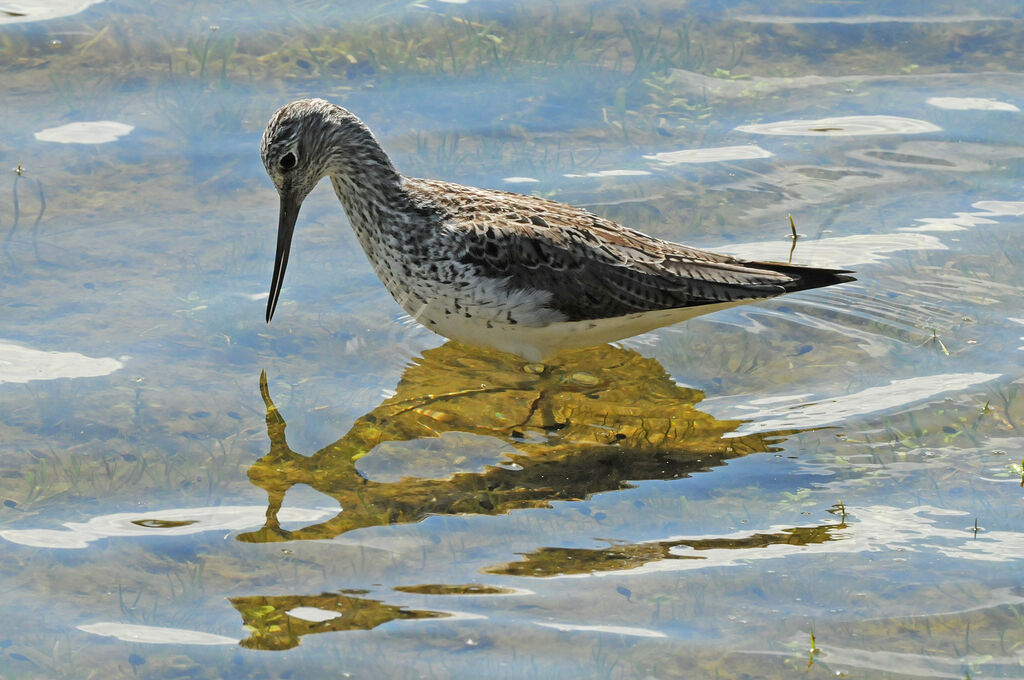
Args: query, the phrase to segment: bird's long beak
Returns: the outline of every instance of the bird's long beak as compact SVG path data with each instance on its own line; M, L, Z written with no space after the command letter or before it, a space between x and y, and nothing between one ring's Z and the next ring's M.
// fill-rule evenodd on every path
M293 197L283 194L281 195L277 246L275 262L266 315L266 322L270 323L277 305L289 256L291 241L301 202Z

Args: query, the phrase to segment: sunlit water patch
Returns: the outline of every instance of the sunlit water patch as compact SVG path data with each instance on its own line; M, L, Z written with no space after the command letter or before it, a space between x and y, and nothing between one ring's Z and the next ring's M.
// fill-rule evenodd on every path
M331 611L313 607L302 606L291 609L286 612L288 616L310 622L317 623L337 618L343 616L342 612Z
M224 636L193 630L114 622L98 622L90 624L82 624L76 627L81 631L107 637L112 637L125 642L160 645L237 645L238 640Z
M590 172L581 174L577 173L571 173L563 174L567 178L594 178L617 177L635 177L648 176L652 174L650 171L643 170L623 169L614 169L610 170L606 170Z
M528 595L533 594L529 589L499 587L480 584L449 585L445 584L423 584L416 586L397 586L393 589L400 592L430 595L453 595L460 596L464 595L479 596L499 596L504 597L509 596Z
M672 165L688 163L705 163L727 161L771 158L772 153L755 145L742 145L738 146L719 147L662 152L644 156L645 159L653 161L663 165Z
M972 373L925 376L893 380L887 385L870 388L854 393L805 403L806 395L761 397L737 405L728 411L730 415L750 421L726 436L737 436L764 429L773 430L793 427L810 428L851 421L862 416L908 406L948 392L960 392L1000 378L1001 374Z
M940 127L924 120L888 115L870 115L868 116L844 116L807 120L789 120L760 124L740 125L735 130L754 134L792 136L844 137L919 134L941 132Z
M1019 217L1024 213L1024 202L1008 200L981 200L971 204L975 211L956 212L950 217L927 217L914 219L915 226L898 227L895 234L870 234L819 238L815 240L798 239L794 241L756 242L722 245L718 249L744 259L791 260L795 255L801 263L835 267L847 267L878 263L902 251L950 250L948 243L933 234L963 231L977 226L998 224L998 218Z
M0 25L6 24L41 21L74 15L104 0L4 0L0 5Z
M1017 217L1024 214L1024 202L1014 201L978 201L971 206L980 210L976 212L956 212L953 217L916 218L917 226L899 228L903 232L951 232L964 231L977 226L996 224L995 218L1009 216Z
M556 548L543 548L524 556L522 561L488 567L490 573L510 573L537 578L601 578L667 571L690 571L742 566L750 561L781 560L794 555L880 553L934 553L981 562L1024 561L1024 540L1014 531L997 531L975 534L965 522L970 517L968 512L927 506L904 508L884 505L862 506L843 514L840 522L816 527L774 527L717 535L673 536L649 542L633 544L615 544L606 548L564 550ZM1011 603L1024 604L1024 596L1004 593ZM928 610L941 614L947 610L940 604ZM634 559L624 560L622 554L630 552Z
M34 133L35 138L40 141L70 144L101 144L115 141L127 135L133 130L134 126L114 121L84 121L69 123L58 127L48 128Z
M98 540L115 537L126 538L184 536L210 531L231 532L262 525L266 509L258 506L219 506L221 507L172 509L143 513L120 513L95 517L86 522L65 522L62 529L9 529L0 531L0 538L23 545L42 548L83 549ZM282 522L311 522L331 515L327 510L292 508L281 509L280 518Z
M606 625L593 625L547 622L538 622L537 625L565 632L580 632L599 633L646 638L664 638L669 637L664 633L649 629L626 626Z
M0 205L2 308L12 346L1 353L0 496L7 610L0 643L3 671L15 677L77 677L85 667L104 677L537 677L767 677L892 674L1013 677L1022 637L1019 577L1021 370L1021 144L1014 125L1021 100L1020 21L978 22L1021 9L995 0L970 17L949 0L893 22L899 8L870 0L754 24L700 1L688 17L661 0L629 12L601 3L442 3L407 5L194 6L98 4L76 18L1 27L7 111L1 152L11 169ZM258 157L260 135L269 114L289 99L322 95L366 117L400 168L412 174L529 192L578 205L657 236L748 257L854 269L858 281L731 309L651 334L537 367L446 342L404 319L370 268L326 184L304 207L282 309L270 327L262 320L279 204ZM735 12L800 14L796 9L749 2ZM63 127L71 122L123 121L105 130ZM58 367L42 348L65 349ZM820 646L808 664L808 629ZM782 134L751 134L750 123Z
M955 97L931 97L926 100L927 104L938 108L950 110L966 110L999 111L1019 112L1020 110L1016 105L998 100L985 98Z
M51 380L63 378L83 378L105 376L121 369L124 365L121 360L107 357L94 358L75 352L43 351L0 340L0 383L25 383L30 381Z
M881 262L902 251L947 250L948 246L935 236L915 233L895 233L891 234L873 234L827 237L815 240L798 240L794 250L792 241L787 242L783 240L722 245L718 249L740 258L755 260L759 259L781 261L788 260L791 252L795 252L801 264L842 268Z

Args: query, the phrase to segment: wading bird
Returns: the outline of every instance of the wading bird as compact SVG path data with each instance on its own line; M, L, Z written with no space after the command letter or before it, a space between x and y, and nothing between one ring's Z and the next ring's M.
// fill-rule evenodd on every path
M277 248L266 318L269 324L279 298L297 216L302 202L322 178L328 177L372 266L389 292L410 316L436 333L466 344L489 347L539 362L564 349L580 348L611 342L737 304L853 280L847 271L768 262L746 261L651 237L576 207L532 196L400 175L366 125L348 110L321 99L304 99L287 104L273 115L262 138L261 159L281 198Z

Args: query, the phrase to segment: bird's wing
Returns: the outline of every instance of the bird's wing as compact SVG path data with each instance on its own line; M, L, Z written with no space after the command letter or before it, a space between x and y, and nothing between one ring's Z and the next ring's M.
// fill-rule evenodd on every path
M741 260L657 239L624 227L579 208L536 197L500 191L472 188L431 180L406 180L406 189L422 207L438 214L463 263L474 267L481 276L506 281L510 290L542 290L551 294L548 306L574 321L603 318L641 312L769 297L786 292L799 275L762 268Z

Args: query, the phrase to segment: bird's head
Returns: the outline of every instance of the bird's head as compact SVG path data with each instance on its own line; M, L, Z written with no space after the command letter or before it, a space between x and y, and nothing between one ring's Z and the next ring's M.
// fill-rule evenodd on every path
M302 202L320 180L330 172L331 154L324 151L331 149L331 137L336 129L335 120L341 113L353 117L346 111L322 99L306 99L289 103L278 110L272 117L263 135L261 146L261 155L265 169L279 193L280 207L276 256L266 316L267 324L271 320L279 297L287 264L293 232Z
M323 152L333 131L335 114L344 110L322 99L306 99L292 102L282 107L272 116L263 135L261 146L261 155L266 171L281 195L295 198L299 204L328 172L327 163L329 156Z
M398 175L368 128L354 115L345 109L322 99L305 99L292 102L279 109L272 117L263 135L261 146L261 156L267 172L279 192L280 204L277 250L266 318L268 324L273 315L280 293L294 229L301 204L322 178L329 175L337 179L352 191L356 191L354 181L366 188L385 186L398 180Z

